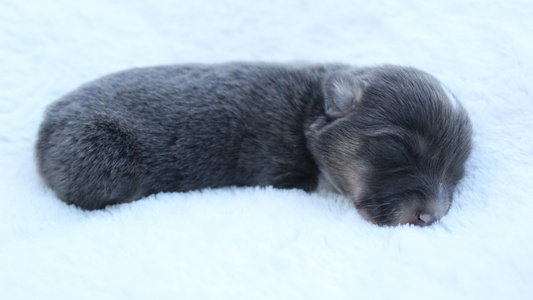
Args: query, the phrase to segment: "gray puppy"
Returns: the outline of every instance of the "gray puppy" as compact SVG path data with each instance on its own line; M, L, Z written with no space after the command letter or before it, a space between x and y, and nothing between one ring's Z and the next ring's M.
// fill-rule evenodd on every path
M45 181L63 201L89 210L102 208L108 205L133 201L157 192L177 192L226 186L273 186L279 188L296 188L313 192L319 185L325 185L351 199L362 216L371 222L381 225L414 224L422 226L430 224L445 215L449 209L455 187L464 174L464 166L471 149L471 126L465 110L443 88L437 79L417 69L390 65L366 68L356 68L345 65L288 65L232 63L217 65L181 65L134 69L110 75L84 85L51 105L40 128L36 149L38 168Z

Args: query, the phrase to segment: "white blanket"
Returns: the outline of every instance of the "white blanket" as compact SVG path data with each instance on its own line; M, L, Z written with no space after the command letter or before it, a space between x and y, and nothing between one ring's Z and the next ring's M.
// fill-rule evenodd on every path
M395 1L340 0L336 1L180 1L162 0L132 1L4 0L0 2L0 242L0 299L441 299L533 299L533 3L529 1ZM389 63L415 66L437 76L461 99L475 124L474 148L467 173L448 215L429 228L405 226L391 228L374 226L359 216L351 204L341 197L267 188L229 188L186 193L160 194L132 203L88 213L62 203L39 180L33 160L33 146L44 109L49 103L85 82L111 72L134 67L176 63L237 61L340 62L361 65Z

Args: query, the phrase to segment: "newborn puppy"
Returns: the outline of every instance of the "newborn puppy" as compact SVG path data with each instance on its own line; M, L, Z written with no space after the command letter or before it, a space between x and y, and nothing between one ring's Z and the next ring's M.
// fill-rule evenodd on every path
M464 174L464 165L471 148L471 126L465 110L443 88L437 79L417 69L390 65L366 68L356 68L345 65L289 65L232 63L217 65L181 65L135 69L110 75L84 85L51 105L40 128L36 149L38 168L44 180L64 202L89 210L102 208L108 205L133 201L157 192L177 192L226 186L273 186L279 188L296 188L313 192L319 185L327 186L351 199L362 216L377 225L417 224L421 226L428 225L445 215L450 207L455 187Z

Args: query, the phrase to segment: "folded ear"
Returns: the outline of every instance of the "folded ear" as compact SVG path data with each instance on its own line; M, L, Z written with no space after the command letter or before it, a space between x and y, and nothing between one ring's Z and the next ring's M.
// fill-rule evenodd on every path
M361 100L363 97L364 89L367 84L360 76L349 71L340 71L329 74L324 80L323 89L325 101L324 102L324 107L326 115L333 118L339 118L344 116L350 112Z

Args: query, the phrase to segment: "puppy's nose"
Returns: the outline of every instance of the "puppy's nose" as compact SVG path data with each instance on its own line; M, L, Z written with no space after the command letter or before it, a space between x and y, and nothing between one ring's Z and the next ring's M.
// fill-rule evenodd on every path
M422 226L428 226L435 222L438 218L435 215L427 213L422 213L418 215L418 218L416 222L415 221L415 225Z

